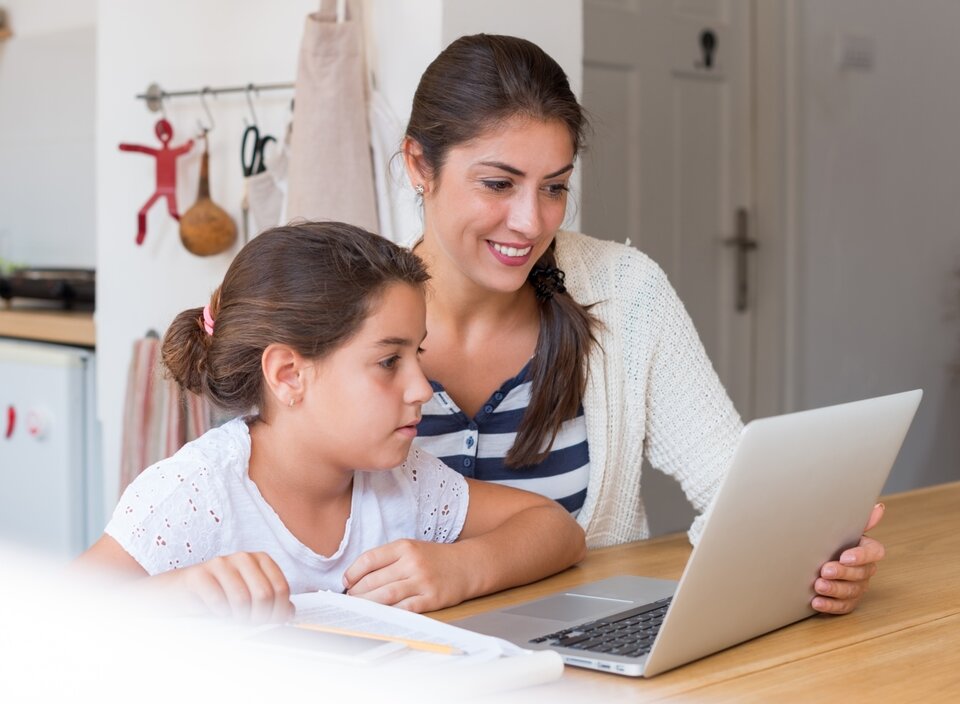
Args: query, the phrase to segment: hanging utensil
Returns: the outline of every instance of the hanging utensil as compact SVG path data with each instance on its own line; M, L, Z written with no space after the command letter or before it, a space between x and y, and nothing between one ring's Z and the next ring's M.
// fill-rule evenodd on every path
M182 215L180 221L180 237L187 250L199 256L209 256L223 252L233 246L237 238L237 228L230 215L211 200L208 174L209 166L208 139L204 133L204 151L202 155L200 177L198 189L198 198L195 204Z

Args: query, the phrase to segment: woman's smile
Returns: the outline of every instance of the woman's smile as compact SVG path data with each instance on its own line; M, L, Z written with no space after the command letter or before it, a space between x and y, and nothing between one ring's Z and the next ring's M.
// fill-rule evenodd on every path
M508 245L487 240L487 243L496 259L507 266L522 266L526 264L530 258L530 255L533 249L532 245L518 245L514 244Z

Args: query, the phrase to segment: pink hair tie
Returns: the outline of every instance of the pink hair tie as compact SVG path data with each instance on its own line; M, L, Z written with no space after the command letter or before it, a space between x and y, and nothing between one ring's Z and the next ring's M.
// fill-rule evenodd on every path
M207 334L212 336L214 332L214 324L215 322L210 312L210 307L208 303L203 309L203 327Z

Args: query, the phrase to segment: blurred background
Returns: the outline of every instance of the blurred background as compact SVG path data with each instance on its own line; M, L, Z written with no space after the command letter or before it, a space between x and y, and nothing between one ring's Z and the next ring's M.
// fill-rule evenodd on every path
M348 5L363 37L370 105L355 118L371 126L373 159L389 201L378 204L381 230L395 238L420 226L407 183L385 164L397 149L419 74L444 46L460 35L484 31L533 39L560 62L592 117L593 133L578 167L567 227L642 248L666 270L698 327L708 352L745 419L921 387L925 398L885 490L894 491L960 479L960 139L959 44L960 4L947 0L534 0L519 3L500 0L352 0ZM122 486L132 420L130 401L139 341L163 331L177 311L205 303L243 241L244 193L249 188L240 158L241 139L251 123L282 140L291 123L298 55L307 15L318 8L315 0L268 3L259 0L0 0L0 277L46 293L7 292L0 317L0 534L73 555L98 536ZM214 256L198 257L185 248L162 200L146 213L146 238L137 246L137 213L157 187L152 156L120 152L120 142L160 148L154 129L161 116L173 126L172 147L194 138L198 145L177 159L175 193L182 213L198 199L201 125L208 128L210 196L238 226L237 242ZM651 472L644 482L655 532L682 529L692 516L672 481ZM144 96L152 83L170 95L153 111ZM35 279L57 271L56 294ZM187 424L191 409L181 408L170 424ZM216 94L219 87L264 86ZM31 284L14 272L37 271Z

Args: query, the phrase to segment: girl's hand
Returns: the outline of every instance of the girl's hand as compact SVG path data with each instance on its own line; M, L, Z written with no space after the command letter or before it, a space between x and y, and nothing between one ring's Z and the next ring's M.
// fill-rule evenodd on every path
M348 594L417 612L431 611L460 603L470 595L469 566L461 565L456 558L458 544L442 544L405 539L395 541L363 553L345 572L343 581Z
M364 552L344 573L344 584L348 594L418 612L430 611L458 604L464 600L537 580L560 571L583 558L586 551L584 532L566 510L556 502L539 495L482 481L467 479L469 490L469 510L456 542L445 544L404 539Z
M282 572L269 555L261 552L252 553L240 552L217 558L180 570L171 571L153 578L158 581L163 580L199 599L205 610L219 616L227 616L253 623L282 622L293 616L294 608L290 600L289 586Z
M812 607L818 611L831 614L847 614L855 608L868 588L870 578L877 572L877 564L885 555L885 548L879 541L863 535L857 547L846 550L839 556L839 560L825 563L820 570L820 576L813 585L817 595L812 601ZM881 503L875 506L865 529L865 533L877 525L883 516L885 506Z

